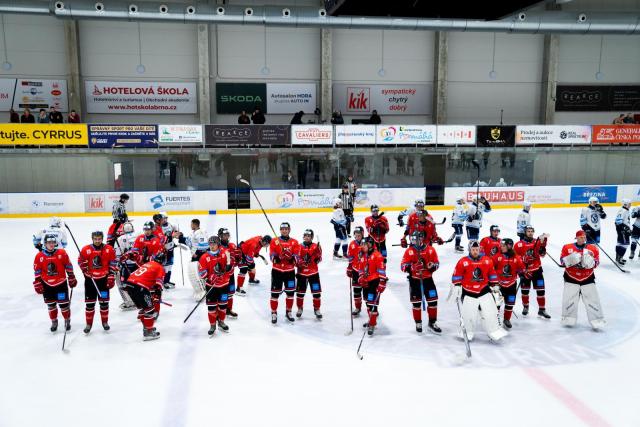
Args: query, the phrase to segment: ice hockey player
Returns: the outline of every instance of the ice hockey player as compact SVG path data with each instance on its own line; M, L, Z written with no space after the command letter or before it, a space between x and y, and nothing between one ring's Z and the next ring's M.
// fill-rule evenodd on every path
M358 272L360 268L361 252L363 252L364 238L364 229L360 226L356 226L353 231L354 235L354 239L350 242L347 253L348 265L346 271L346 275L350 278L352 287L354 303L354 309L351 316L358 317L361 311L362 297L362 288L359 283L359 276Z
M336 238L334 244L333 255L334 259L341 259L347 256L347 251L348 247L347 240L348 235L347 230L348 220L345 215L343 208L343 202L340 198L334 199L334 210L332 216L331 223L333 224ZM338 252L341 245L342 247L342 256Z
M235 268L242 260L241 253L236 244L230 242L230 231L226 228L218 228L218 236L220 240L220 246L230 253L230 263L231 267L227 273L228 287L228 297L226 313L230 318L237 318L238 314L233 311L233 299L236 292L241 296L245 296L246 292L242 288L236 289L235 272Z
M180 232L178 227L176 225L169 223L167 212L160 212L159 214L161 217L160 224L156 224L156 229L162 230L162 235L165 237L163 241L166 254L165 272L164 285L163 285L165 289L171 289L175 288L175 283L171 282L172 269L174 261L174 251L176 247L176 240L180 243L185 243L185 239Z
M598 292L596 288L594 270L599 264L599 251L596 245L587 243L587 236L583 229L576 232L576 242L564 245L561 252L561 264L565 267L564 278L564 287L562 305L562 325L570 327L577 323L578 305L581 296L586 310L588 319L593 329L597 331L606 326Z
M157 305L154 301L154 296L162 292L163 287L164 271L163 264L165 260L165 255L163 251L150 255L150 260L141 266L128 277L126 284L126 290L133 300L136 306L139 310L138 317L143 326L143 341L159 339L160 334L154 326L155 320L157 317L156 309Z
M517 234L520 240L523 240L525 236L525 230L527 226L531 226L531 216L530 212L531 206L531 201L524 201L522 210L519 214L517 218L517 225L516 223Z
M416 198L413 206L408 207L399 213L398 220L398 224L401 228L405 226L404 219L405 216L409 216L419 210L423 210L425 204L423 198Z
M199 301L204 295L204 282L200 279L198 271L198 262L200 258L208 249L208 239L206 231L200 228L200 219L194 218L191 222L191 234L185 238L185 244L190 248L191 254L191 261L188 268L188 273L189 280L194 290L194 298Z
M449 298L461 299L462 303L461 312L462 318L469 341L473 340L475 333L474 329L480 308L482 312L481 317L485 330L492 341L497 342L508 334L498 323L498 313L495 300L492 294L497 288L498 279L491 259L480 254L480 246L477 240L470 240L469 245L469 255L462 258L457 263L453 273L452 280L453 286ZM458 336L462 338L462 329Z
M48 227L37 232L33 237L33 244L35 248L39 251L43 250L44 245L43 238L47 235L51 235L55 236L57 245L55 249L62 249L66 248L67 244L67 239L66 232L62 229L61 224L62 222L60 218L56 217L51 217L49 223L49 227Z
M500 289L501 297L498 301L503 300L505 305L504 309L503 322L504 327L508 329L512 329L511 318L517 295L517 281L518 277L525 269L524 265L520 256L515 253L513 240L509 238L503 238L500 243L500 251L492 257ZM501 309L498 304L498 311Z
M313 243L314 233L312 229L306 229L303 234L303 241L299 248L299 253L297 259L297 273L296 304L297 308L296 317L301 318L303 311L304 299L308 286L312 295L314 314L317 320L321 320L323 317L320 310L321 304L321 292L322 292L318 266L322 259L322 250L319 243Z
M580 221L581 228L585 231L587 238L587 243L599 243L600 239L600 233L601 225L600 220L606 218L606 214L601 206L597 197L593 196L589 198L589 205L581 210Z
M143 234L137 237L130 252L129 258L134 260L136 264L141 265L150 261L151 255L162 252L164 247L160 239L154 232L155 228L156 228L154 223L150 221L144 223L143 228Z
M412 236L414 232L419 231L423 233L424 243L428 245L435 243L442 245L444 242L437 234L435 223L431 215L427 211L426 209L421 209L410 215L405 231L400 243L401 247L405 248L408 246L406 238Z
M525 235L524 239L517 242L514 247L515 253L521 257L524 267L520 280L520 287L522 294L523 309L522 313L524 316L528 315L529 309L529 295L532 285L537 294L538 316L547 319L551 317L546 311L545 284L541 262L541 257L546 256L546 247L549 235L543 234L534 239L534 235L535 229L531 226L525 227Z
M260 256L259 254L261 249L269 246L272 240L271 236L267 235L262 236L256 236L244 241L240 242L238 246L241 252L241 261L239 264L239 269L237 285L237 289L242 289L244 284L247 273L248 273L249 277L248 283L257 285L261 282L255 278L256 272L255 259Z
M478 241L484 213L490 212L491 208L489 202L481 195L478 202L478 196L474 194L472 197L472 204L468 207L467 214L467 223L466 227L467 233L467 237L470 241L474 240Z
M349 185L345 182L342 187L342 191L339 195L338 198L341 202L342 207L346 222L345 224L347 236L350 237L351 233L351 225L354 221L354 217L353 215L354 209L354 205L355 201L353 196L349 190ZM334 207L335 209L335 202Z
M630 213L631 218L635 220L632 226L631 237L631 243L629 259L633 259L635 256L635 251L639 241L640 241L640 207L636 207L631 210L631 215Z
M120 309L124 311L128 310L132 310L136 308L134 302L126 291L125 283L130 274L138 268L138 266L135 261L135 257L131 257L131 251L136 239L134 232L134 227L132 223L128 222L123 225L123 234L118 237L116 241L115 252L119 267L116 276L116 283L120 294L123 301L120 305Z
M375 204L370 206L371 215L365 218L365 225L368 233L374 240L378 249L384 258L386 263L387 260L386 235L389 231L389 224L387 219L384 215L380 215L379 206Z
M481 255L485 255L492 258L500 252L500 248L501 242L499 235L500 235L500 230L499 226L495 225L490 225L490 235L483 238L480 242L481 251Z
M432 275L439 267L439 260L435 249L430 245L425 244L423 240L423 233L420 231L415 231L411 237L411 246L405 250L401 263L401 270L408 275L410 290L410 299L412 306L413 319L415 321L417 333L421 333L423 329L422 324L421 304L424 298L427 302L428 324L429 329L435 333L441 333L441 330L437 324L437 309L438 297L437 290Z
M379 301L382 294L386 288L387 279L384 258L376 248L375 241L370 237L365 237L362 245L363 250L360 254L358 277L358 284L362 288L369 317L369 321L363 325L368 328L367 332L369 336L373 335L377 322Z
M94 231L91 235L92 243L83 247L80 252L78 260L78 264L85 277L84 289L85 291L85 311L86 325L83 333L88 334L92 328L95 311L96 299L99 302L100 314L102 325L104 330L108 331L110 327L108 323L109 312L110 290L115 286L115 274L117 270L117 264L115 251L113 247L103 243L104 235L102 231Z
M286 305L286 317L288 321L294 322L295 320L291 312L292 310L296 288L295 279L295 268L299 251L299 244L297 240L290 237L290 225L287 221L280 224L280 236L271 240L269 252L272 264L271 281L271 296L270 300L271 316L271 320L274 325L277 321L278 300L284 289L286 297L285 301Z
M452 215L452 227L454 228L455 242L455 251L459 253L464 252L464 248L461 245L461 241L463 233L463 227L465 222L467 218L467 206L463 197L457 197L456 202Z
M114 201L112 211L113 223L109 228L107 232L107 245L113 246L118 236L118 231L121 226L128 221L128 216L126 210L126 205L129 199L129 195L125 193L120 195L118 200Z
M233 266L231 262L231 254L220 245L220 238L217 236L212 236L208 239L209 249L199 260L199 274L201 279L205 281L209 326L208 335L214 335L216 328L216 322L222 331L228 332L229 328L224 321L226 317L229 286L229 272L233 272Z
M58 327L58 306L65 322L65 327L67 331L71 329L70 320L70 303L68 286L74 288L77 284L77 280L74 275L73 268L67 253L64 249L58 247L57 236L53 234L46 234L43 239L44 248L36 254L33 265L35 278L33 283L36 294L43 295L44 301L48 308L49 317L51 321L50 332L55 332Z
M616 252L616 261L619 265L623 265L627 262L622 258L625 256L630 240L631 233L630 212L631 203L630 199L622 199L622 206L616 216L615 223L617 235L617 242L615 250Z

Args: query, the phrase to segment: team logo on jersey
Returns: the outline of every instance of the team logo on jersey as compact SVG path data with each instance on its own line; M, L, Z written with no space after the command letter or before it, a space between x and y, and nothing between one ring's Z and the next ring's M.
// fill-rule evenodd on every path
M529 257L533 257L534 255L534 250L532 249L528 249L526 252L526 256Z
M496 247L492 247L491 251L490 252L491 256L495 255L497 253L497 249L499 248Z
M479 282L483 281L483 275L482 270L478 267L476 267L473 271L472 276L472 280L475 281Z
M510 264L507 264L503 266L502 272L503 276L507 277L511 277L512 275L512 269Z
M47 265L47 275L50 276L56 276L59 274L56 266L55 263L51 262L50 261Z
M597 213L593 213L592 215L591 213L591 222L594 223L594 224L599 222L599 217Z
M100 255L93 257L92 262L92 267L95 268L99 268L102 266L101 257Z

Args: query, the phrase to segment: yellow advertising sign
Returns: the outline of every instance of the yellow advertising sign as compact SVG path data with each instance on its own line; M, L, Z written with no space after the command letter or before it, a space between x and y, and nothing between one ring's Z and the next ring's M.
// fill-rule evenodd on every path
M0 124L0 146L29 145L29 146L50 145L77 145L88 146L88 133L86 124Z

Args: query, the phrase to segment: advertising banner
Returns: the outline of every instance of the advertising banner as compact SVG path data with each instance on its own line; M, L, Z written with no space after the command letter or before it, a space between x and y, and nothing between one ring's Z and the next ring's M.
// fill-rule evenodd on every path
M317 106L316 87L316 83L302 83L298 84L292 83L268 83L266 88L267 92L267 100L266 111L270 114L292 114L302 110L306 114L313 114Z
M315 125L293 125L292 130L291 141L292 145L326 145L331 146L333 143L333 126L329 125Z
M542 125L530 125L522 126L518 125L516 129L516 134L515 141L516 145L532 145L541 144L568 145L589 144L591 141L591 126L575 126L553 125L546 126Z
M363 207L368 208L374 203L382 208L391 206L395 207L402 206L412 206L417 198L425 198L425 187L419 187L417 188L365 188L357 190L356 195L355 207Z
M369 115L376 109L379 115L430 115L432 111L432 84L384 85L356 84L345 84L335 83L333 87L333 109L352 115L356 114Z
M278 125L254 125L250 126L236 125L205 125L205 146L248 146L256 145L277 146L285 146L290 144L290 126L286 125L282 126Z
M88 142L87 130L87 126L83 124L0 124L0 146L26 145L31 146L57 145L72 146L87 146Z
M94 213L99 212L104 213L106 212L111 213L114 202L119 200L120 192L101 192L99 193L84 193L84 211L88 213ZM135 211L135 207L133 198L130 198L126 205L127 212L131 212Z
M249 116L254 111L255 106L259 105L265 114L267 107L267 85L264 83L216 83L216 105L218 114L239 114L245 110Z
M436 144L436 125L390 125L386 126L378 125L376 128L376 145L419 145Z
M576 112L585 111L636 111L640 110L640 86L626 85L558 85L556 91L556 96L555 111L572 111Z
M617 186L571 186L570 203L572 204L577 203L584 204L588 203L589 198L594 196L598 198L600 203L615 203L617 200Z
M535 204L562 204L569 203L569 198L570 188L566 186L526 186L522 187L480 187L480 195L485 197L490 203L494 203L500 205L521 205L523 201L528 200ZM445 205L454 205L457 197L463 197L469 204L476 193L476 187L447 187L445 190Z
M627 198L634 202L640 202L640 185L619 185L618 188L618 202L621 202L621 200Z
M85 85L86 109L88 113L111 114L193 114L197 113L197 96L196 83L188 82L141 82L95 81L87 80Z
M376 125L339 125L335 127L336 137L336 145L374 145L376 141Z
M12 108L20 114L25 108L29 108L34 116L38 116L38 110L42 108L48 110L52 106L61 112L68 112L67 84L66 80L19 79L0 79L0 111L8 111Z
M592 144L611 144L615 143L640 144L640 125L634 125L629 124L625 125L592 125Z
M4 214L9 213L8 196L7 194L0 194L0 214Z
M476 145L479 147L514 147L515 143L515 136L516 126L494 125L496 126L477 126L477 134Z
M84 212L84 199L82 193L7 193L10 213L80 213Z
M201 125L158 125L158 142L163 146L202 146L204 141L203 128Z
M179 192L158 191L156 192L139 192L133 193L133 197L134 203L138 211L178 211L193 210L193 201L192 192L187 191Z
M106 124L94 125L88 125L89 135L89 148L158 148L158 136L157 125L141 125L119 124Z
M476 142L476 126L459 125L437 125L437 145L470 145L475 146Z

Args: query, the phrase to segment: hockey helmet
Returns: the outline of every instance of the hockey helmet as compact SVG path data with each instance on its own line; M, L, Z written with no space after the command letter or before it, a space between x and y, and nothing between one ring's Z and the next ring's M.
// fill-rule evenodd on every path
M134 227L132 223L128 222L123 225L123 232L126 233L133 233L134 231Z
M218 231L217 235L221 238L225 235L230 235L230 233L228 229L223 227L221 228L219 228Z
M96 237L104 238L104 233L102 231L98 230L91 232L91 237L92 239Z
M314 233L312 229L305 229L303 233L303 237L310 236L312 240L314 237Z
M128 201L130 197L129 196L128 194L124 193L123 192L120 196L120 200L124 202L124 201Z
M370 245L373 247L375 247L375 242L373 238L369 236L368 236L363 239L363 243Z
M470 240L468 246L470 252L472 248L480 248L479 242L476 240Z
M356 226L353 231L355 236L355 234L361 234L359 235L364 236L364 228L361 226Z
M160 264L164 264L166 260L166 255L164 251L159 251L151 257L152 260Z
M343 183L342 187L343 189L347 189L349 188L349 184L345 182L346 183Z
M621 200L623 208L624 207L628 207L627 208L631 206L631 200L627 198L625 198Z
M417 207L424 207L425 203L423 199L421 198L416 198L414 206Z
M508 248L513 248L514 244L513 240L510 238L504 238L501 240L501 244L503 244Z
M529 225L527 225L524 230L525 230L525 233L530 230L533 232L535 232L535 230L533 226Z
M411 235L411 242L417 244L418 244L422 243L424 238L424 234L422 231L416 230Z
M61 227L61 219L58 217L51 217L50 220L50 227Z
M54 234L46 234L44 237L44 243L52 242L56 244L57 244L57 236Z
M578 230L575 235L575 238L577 238L581 237L586 238L586 233L585 231L581 229L582 230Z
M154 222L161 221L163 218L163 216L159 213L155 214L154 214L152 218Z
M490 234L493 234L494 231L500 232L500 227L497 225L491 225L490 228Z
M271 240L272 240L271 236L267 235L264 235L261 240L263 243L270 244Z
M594 196L591 196L588 200L589 204L590 204L594 202L595 202L596 204L600 202L599 201L598 197Z
M523 203L523 207L526 208L530 208L532 204L531 201L525 200Z
M463 204L465 200L464 197L460 196L456 197L456 203L461 204Z
M150 221L146 221L143 226L143 230L152 230L156 227L155 226L154 222Z
M378 212L379 210L379 206L376 204L372 204L370 208L370 209L372 213L374 212Z
M335 200L334 198L333 204L334 208L338 207L342 207L342 200L340 198L336 198Z
M220 245L220 239L218 236L214 235L209 237L208 242L209 245L215 244L216 245Z
M286 222L283 222L281 223L279 228L282 230L283 229L289 229L291 228L290 223Z
M166 211L161 211L160 213L159 211L159 216L160 214L161 218L166 219L168 218L168 215Z

